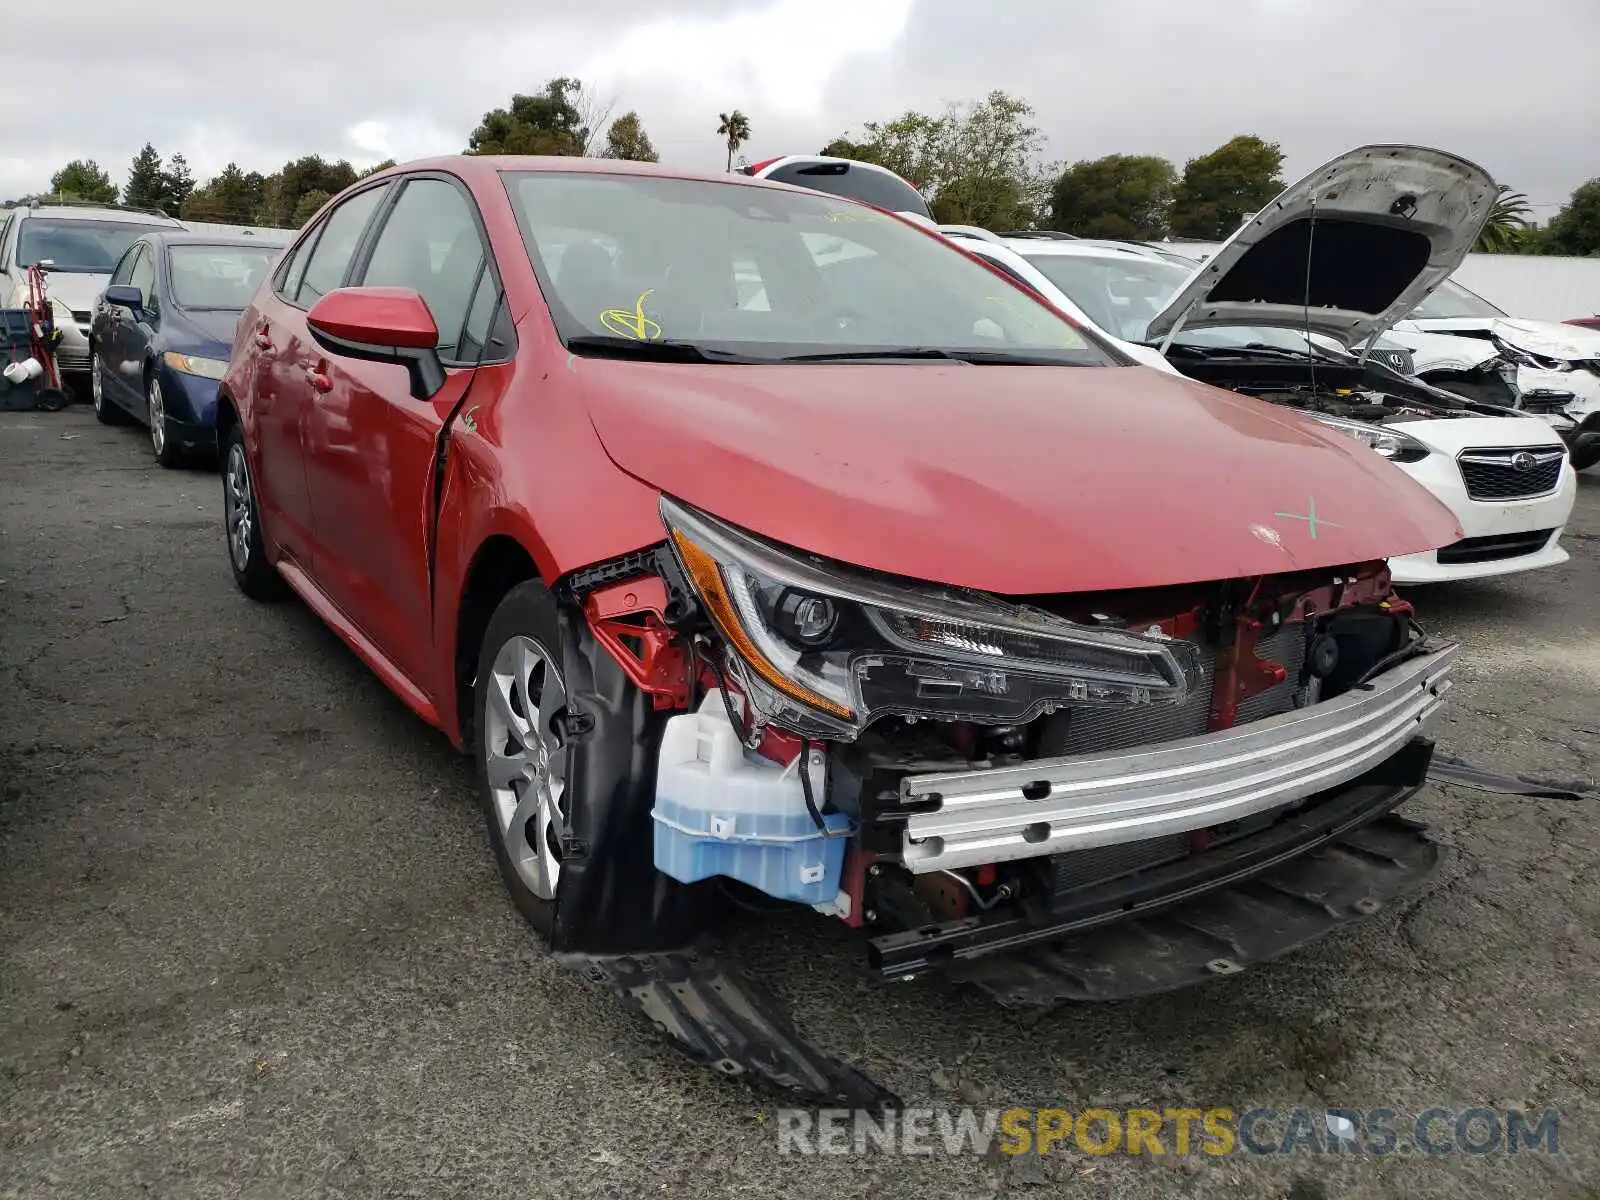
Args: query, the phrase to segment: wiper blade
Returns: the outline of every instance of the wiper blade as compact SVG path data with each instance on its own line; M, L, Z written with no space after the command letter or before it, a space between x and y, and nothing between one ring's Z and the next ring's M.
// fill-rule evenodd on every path
M869 349L842 349L785 356L777 361L788 363L812 362L817 363L865 361L941 360L973 365L1050 365L1065 366L1080 365L1067 360L1035 352L973 349L961 350L933 347L910 346Z
M1248 343L1237 345L1208 345L1178 342L1170 348L1205 359L1266 357L1277 359L1300 359L1309 358L1336 363L1345 361L1327 354L1317 348L1309 345L1302 350L1261 343Z
M622 358L661 362L683 362L746 363L760 361L737 353L682 340L640 340L626 337L603 335L579 335L567 339L567 348L574 353L604 357Z

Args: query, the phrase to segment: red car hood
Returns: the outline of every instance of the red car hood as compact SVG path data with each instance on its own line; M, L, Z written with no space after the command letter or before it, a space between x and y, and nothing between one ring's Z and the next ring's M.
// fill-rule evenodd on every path
M1398 468L1349 438L1284 409L1145 368L968 366L962 364L682 365L573 359L600 441L620 468L667 494L776 541L870 569L1012 595L1109 590L1238 577L1365 561L1438 548L1461 537L1454 515Z

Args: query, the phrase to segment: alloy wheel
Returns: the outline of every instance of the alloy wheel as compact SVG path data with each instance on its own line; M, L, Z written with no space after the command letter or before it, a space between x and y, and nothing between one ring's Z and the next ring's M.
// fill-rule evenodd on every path
M560 833L566 824L566 752L551 727L566 703L564 684L547 651L531 638L519 635L508 640L498 651L488 679L482 742L485 772L506 854L523 883L540 900L554 900L561 869Z
M248 465L243 445L236 441L229 449L225 473L224 503L230 555L235 569L242 573L248 568L254 521L253 503Z
M151 440L155 454L159 457L164 453L166 445L166 421L163 400L159 381L152 378L149 384L147 396L149 424Z
M98 414L103 411L104 401L102 367L98 354L93 354L91 358L91 400L94 411Z

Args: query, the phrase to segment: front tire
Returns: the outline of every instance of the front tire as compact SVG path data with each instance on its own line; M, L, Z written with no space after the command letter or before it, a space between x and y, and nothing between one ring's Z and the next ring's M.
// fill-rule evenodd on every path
M163 467L170 469L179 466L183 459L182 449L171 436L170 423L165 411L164 399L158 377L153 373L148 378L146 388L147 410L152 448L157 462Z
M120 425L126 423L126 416L121 408L108 398L105 394L104 368L97 351L91 348L90 365L90 377L91 405L98 421L106 425Z
M1600 444L1588 446L1583 451L1572 453L1571 458L1574 471L1583 471L1600 463Z
M288 590L284 580L267 558L259 510L245 446L243 427L236 423L230 429L223 450L223 483L226 544L234 580L239 590L252 599L265 602L282 598Z
M490 841L504 882L519 912L546 937L553 928L562 857L559 834L570 823L571 799L566 784L568 755L554 726L567 704L561 665L559 625L554 597L539 581L527 581L510 590L492 615L480 649L474 694L475 753L480 795Z

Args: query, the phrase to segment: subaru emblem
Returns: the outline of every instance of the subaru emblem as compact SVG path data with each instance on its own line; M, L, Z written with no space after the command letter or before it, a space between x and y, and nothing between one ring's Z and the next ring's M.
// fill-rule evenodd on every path
M1511 466L1519 473L1531 472L1536 467L1536 460L1533 454L1526 451L1515 453L1511 460Z

